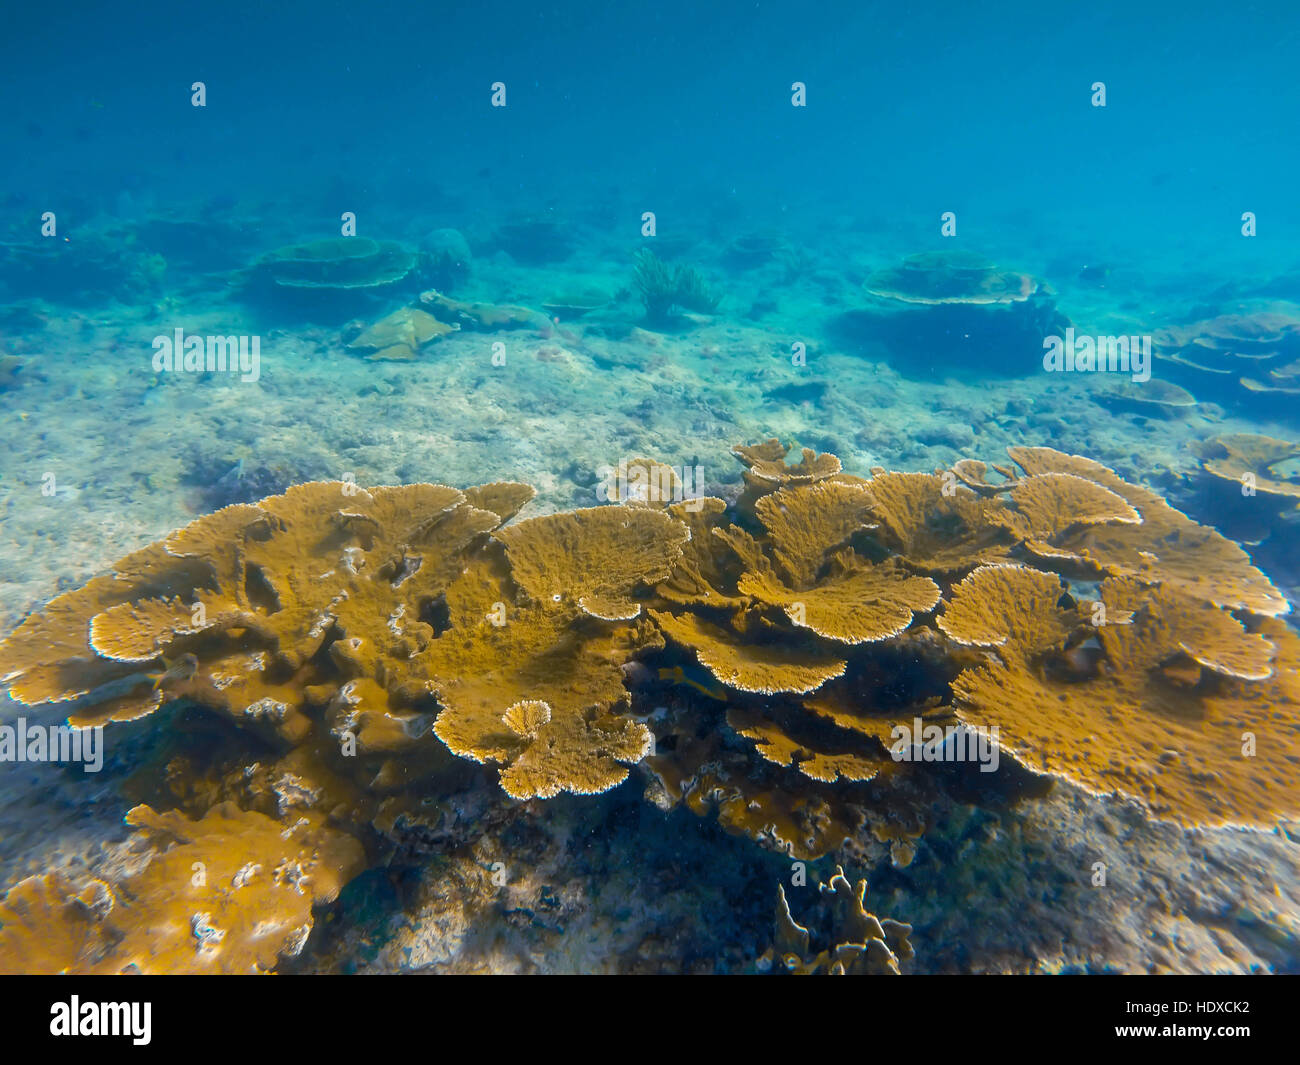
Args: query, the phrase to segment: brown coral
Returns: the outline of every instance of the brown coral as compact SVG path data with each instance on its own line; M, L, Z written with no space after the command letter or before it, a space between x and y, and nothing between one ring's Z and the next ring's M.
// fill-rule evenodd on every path
M992 519L1001 506L956 482L959 478L928 474L878 471L865 486L876 503L871 515L879 524L878 539L904 559L909 567L932 576L945 576L1006 557L1013 541Z
M1198 405L1195 396L1185 388L1167 381L1153 378L1143 381L1124 381L1114 385L1099 398L1105 403L1119 410L1129 409L1144 414L1167 418L1180 417Z
M930 578L913 575L893 563L873 565L847 551L836 556L826 577L811 587L795 590L783 584L769 567L756 558L754 568L747 571L737 583L741 591L763 603L781 608L792 623L838 643L859 644L888 639L905 631L916 615L926 613L937 604L941 591Z
M396 243L355 236L333 238L279 248L263 256L249 272L252 283L292 292L315 293L328 297L357 293L384 292L408 280L417 265L417 254Z
M644 624L581 622L582 613L545 604L516 605L501 580L487 576L480 564L447 592L453 611L453 626L430 646L423 665L442 707L434 727L437 735L455 754L478 761L504 763L501 784L515 798L549 797L563 790L586 794L606 790L627 778L627 764L637 762L648 750L650 735L644 726L610 711L625 696L620 666L657 642L656 634ZM521 727L520 707L534 709L527 727Z
M864 286L871 295L910 304L935 305L969 304L976 305L1017 303L1027 300L1040 289L1040 283L1028 275L999 269L974 254L925 252L909 256L898 267L883 269L870 276Z
M1300 390L1300 322L1292 306L1279 309L1251 309L1156 332L1154 339L1156 354L1166 361L1166 365L1204 398L1212 398L1218 403L1230 398L1253 406L1262 400L1275 399L1283 409Z
M809 448L803 448L801 459L797 464L791 464L785 459L790 449L775 437L760 444L734 447L731 452L746 466L743 476L745 488L738 505L741 510L752 511L757 500L763 495L783 485L809 484L837 475L843 467L836 455L820 454Z
M458 329L459 325L451 325L441 322L426 312L417 308L405 307L391 313L373 324L348 343L350 349L368 352L366 358L372 360L408 361L416 358L421 348L427 344Z
M154 710L162 699L183 696L293 743L309 730L304 714L323 664L313 657L331 640L331 656L346 681L365 676L374 682L368 706L379 717L400 713L414 656L434 635L421 615L461 570L463 553L501 523L498 514L472 506L458 490L433 484L367 491L337 482L303 485L253 506L230 507L197 521L118 565L114 574L61 597L26 622L0 646L0 662L15 697L29 703L78 699L70 720L78 726L129 719ZM146 668L164 654L189 664L187 668Z
M938 621L939 628L952 639L962 644L992 647L1013 646L1019 654L1036 654L1064 644L1080 619L1059 606L1064 593L1060 578L1055 575L1016 564L1001 564L980 567L953 588L951 597Z
M964 374L978 364L982 374L1025 374L1041 364L1042 337L1060 333L1069 323L1056 311L1053 292L1047 285L1024 273L999 268L975 255L959 252L927 252L909 257L898 266L877 270L863 284L868 298L863 309L847 313L838 320L846 341L861 345L864 352L878 358L882 349L901 373L930 380L934 375Z
M899 963L915 956L910 943L911 926L888 919L879 919L864 908L868 882L860 879L855 887L848 881L841 866L827 884L818 885L820 893L827 898L831 909L832 946L810 957L811 932L793 920L783 886L778 885L775 943L772 949L760 958L760 965L768 969L776 961L785 972L801 975L900 974Z
M815 690L828 679L843 674L845 661L830 656L772 644L749 645L717 626L711 625L692 614L677 615L652 611L651 616L669 638L693 650L701 663L721 682L738 691L772 694L779 692L803 693Z
M1239 546L1212 529L1196 523L1152 491L1127 482L1099 462L1047 448L1012 447L1008 454L1030 476L1060 472L1089 480L1123 498L1141 516L1141 523L1085 525L1054 539L1050 546L1037 541L1026 546L1040 558L1069 560L1094 573L1140 576L1149 581L1172 584L1189 594L1222 607L1245 609L1272 617L1289 611L1286 600Z
M23 702L62 702L77 725L127 720L184 698L182 716L220 722L221 738L147 772L152 793L258 841L301 817L312 833L444 834L438 803L450 791L480 781L503 809L518 801L611 789L644 759L660 805L684 804L785 853L812 858L845 845L888 847L897 865L909 860L940 778L928 766L899 757L897 727L996 726L1002 748L1029 769L1131 797L1179 824L1265 824L1299 806L1300 639L1276 619L1287 603L1237 545L1094 461L1042 448L1011 449L1020 472L969 460L935 474L844 474L837 458L808 451L794 464L782 444L739 449L748 488L737 503L620 496L619 504L509 523L533 495L529 486L505 482L461 490L436 483L367 489L340 482L310 484L201 518L32 615L0 647L0 675ZM70 924L66 886L45 879L14 890L10 930L48 921L60 957L115 959L97 919ZM250 958L232 949L236 966L270 967L297 943L298 932ZM1231 439L1206 460L1231 465L1264 451ZM672 495L679 488L653 459L631 464ZM351 869L353 843L321 848L333 869ZM197 925L205 938L239 922L228 916ZM120 885L91 890L99 909ZM271 913L278 897L247 895ZM151 893L147 906L161 914L167 901ZM178 946L162 965L185 965Z
M861 753L850 737L839 741L814 734L828 732L826 728L816 729L814 720L790 711L778 718L751 709L737 707L728 711L727 722L737 733L755 742L757 753L766 760L781 766L793 766L809 778L829 783L839 780L865 781L873 779L881 769L882 759Z
M800 463L792 465L784 461L790 446L781 444L778 439L773 438L761 444L733 447L733 452L742 462L753 476L776 485L785 484L809 484L838 473L842 467L838 457L828 454L819 454L809 448L803 448Z
M1064 473L1050 472L1031 476L1017 482L1009 493L1014 510L1008 519L1019 536L1046 553L1052 550L1048 545L1083 527L1110 524L1139 525L1142 516L1120 495L1087 479Z
M485 332L492 332L522 328L547 329L551 323L545 314L523 307L482 303L471 303L454 300L434 290L429 290L420 294L420 302L438 321L452 327Z
M313 925L313 908L334 899L343 885L363 867L362 847L355 840L303 817L288 827L260 814L225 804L214 807L199 822L139 805L127 814L127 823L141 830L150 852L145 869L112 885L96 879L77 895L56 876L32 877L14 886L0 905L0 973L253 973L270 971L281 958L300 952Z
M1198 445L1195 449L1201 459L1201 468L1210 476L1229 483L1243 495L1260 494L1279 498L1293 507L1300 506L1300 475L1295 472L1282 473L1274 468L1300 458L1300 445L1284 440L1256 434L1224 434Z
M1270 663L1275 646L1225 613L1171 589L1153 588L1134 578L1109 578L1102 586L1103 622L1095 627L1103 658L1081 678L1063 670L1064 641L1050 646L1041 623L1023 624L1020 604L992 597L982 599L992 629L1027 629L1045 637L1017 645L1016 652L963 672L953 684L962 720L998 731L999 744L1035 771L1064 776L1098 793L1118 791L1146 804L1155 815L1185 824L1267 824L1295 804L1296 769L1300 764L1300 728ZM1188 685L1180 672L1162 668L1184 656L1225 679ZM1255 687L1255 701L1213 699L1210 693L1247 682L1266 682ZM1266 735L1256 755L1243 754L1246 733ZM1284 679L1294 666L1282 663ZM1056 660L1059 669L1039 668Z
M775 559L775 566L760 543L739 527L714 533L734 550L745 568L737 583L737 591L764 604L781 609L792 624L834 641L853 644L877 641L899 634L910 625L915 614L928 612L938 602L939 588L929 578L911 575L891 561L877 566L844 545L854 534L873 527L866 522L874 499L862 484L845 480L823 480L805 484L793 483L757 499L753 509L766 530L766 543Z
M774 556L795 586L804 586L815 580L831 551L844 545L854 533L870 527L868 516L875 503L872 497L862 485L825 480L805 486L782 488L757 500L755 510L771 541Z
M744 598L722 590L734 587L738 572L731 554L719 550L713 531L721 528L727 506L723 500L713 497L702 497L690 504L674 503L668 508L671 514L686 525L689 531L689 539L668 577L654 588L657 596L677 605L734 608L744 605Z
M684 525L665 512L638 508L598 507L524 520L498 533L509 554L513 579L525 593L540 603L575 602L582 610L598 618L620 621L637 617L641 607L629 594L639 585L652 584L668 577L690 534Z

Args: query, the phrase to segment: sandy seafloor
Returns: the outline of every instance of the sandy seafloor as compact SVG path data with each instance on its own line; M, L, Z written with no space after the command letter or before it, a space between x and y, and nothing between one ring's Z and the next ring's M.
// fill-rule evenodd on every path
M369 362L342 347L341 324L247 305L224 272L204 274L172 264L146 298L0 299L0 353L25 360L16 384L4 392L0 505L0 628L7 632L32 608L229 498L236 466L254 498L299 481L353 476L362 486L430 480L460 486L500 479L526 480L539 490L526 515L595 504L596 469L639 456L703 468L706 491L728 495L740 480L730 446L774 436L838 455L849 472L866 475L872 467L929 471L968 456L1000 462L1008 445L1046 445L1091 456L1179 501L1197 464L1186 442L1236 430L1294 437L1300 428L1203 402L1178 418L1150 417L1115 405L1112 378L1045 374L1031 351L1020 375L909 376L835 325L862 303L861 282L871 270L936 244L905 243L872 227L838 224L786 235L807 257L793 275L777 260L743 270L727 260L719 240L702 239L678 258L700 267L725 295L719 310L662 333L646 327L633 294L586 318L496 335L463 331L432 344L415 363ZM849 872L870 880L869 909L915 925L913 971L1282 971L1300 968L1300 850L1286 832L1184 831L1144 821L1137 809L1058 785L1050 796L995 813L951 803L903 870L877 845L863 843ZM773 893L789 862L679 810L667 817L639 798L646 780L638 772L607 796L533 804L505 842L488 834L463 852L398 879L369 873L347 890L291 968L348 971L744 971L770 943ZM1004 265L1047 277L1080 333L1140 333L1230 309L1253 294L1249 277L1224 284L1191 257L1139 273L1119 261L1102 286L1076 277L1096 246L1016 258L991 240L975 247ZM0 886L47 867L92 868L115 859L124 808L111 768L93 784L56 769L6 766L0 803ZM410 241L441 225L461 228L476 256L454 298L536 306L584 285L629 291L638 239L580 226L576 250L562 262L529 267L491 249L490 226L450 214L374 235ZM152 372L152 337L182 326L188 334L260 334L262 379L255 384ZM322 237L245 220L243 262L278 244ZM485 888L483 870L509 848L515 873L504 893ZM126 761L148 722L108 737L112 756ZM1109 886L1092 889L1086 872L1096 860L1108 863ZM790 365L793 342L807 344L808 366ZM505 341L506 366L490 365L492 341ZM42 477L54 473L58 491L42 495ZM1292 574L1270 573L1290 597ZM410 301L395 297L370 318Z

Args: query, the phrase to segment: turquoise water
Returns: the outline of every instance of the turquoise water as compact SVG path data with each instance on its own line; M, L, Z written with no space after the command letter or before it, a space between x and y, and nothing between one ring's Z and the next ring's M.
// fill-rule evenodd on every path
M1092 458L1240 545L1273 585L1283 626L1299 585L1300 413L1300 208L1297 204L1300 15L1287 3L978 4L529 4L292 3L271 5L40 4L8 12L0 52L0 633L188 521L314 480L374 485L522 481L537 489L526 518L608 503L607 472L643 455L676 468L693 491L738 505L742 469L731 448L770 439L838 456L845 472L954 470L964 459L1005 464L1007 447L1047 447ZM917 928L917 970L1294 970L1300 902L1290 809L1246 832L1186 833L1137 815L1138 887L1099 909L1075 896L1029 902L1039 840L1052 839L1067 881L1094 851L1112 863L1121 836L1100 795L1058 788L1044 799L1027 776L1004 785L1024 803L950 786L913 858L868 832L815 858L824 883L841 863ZM450 863L511 863L494 775L457 816L480 831L398 846L406 890L364 873L338 899L336 931L292 955L299 969L634 970L635 944L680 919L685 946L640 954L646 968L754 971L771 939L771 902L791 856L677 809L662 816L639 798L651 776L642 768L603 796L530 805L529 867L558 883L569 835L601 837L600 851L551 903L511 898L541 928L528 951L513 944L500 908L464 905L477 935L452 936L430 913ZM94 789L60 767L4 764L0 888L46 872L109 876L126 808L167 795L131 773L168 760L159 717L127 724ZM1186 862L1246 870L1214 882L1212 912L1233 914L1236 949L1217 942L1203 913L1183 946L1086 931L1152 922L1156 880ZM738 872L707 888L687 873L671 915L638 898L631 917L612 902L645 837L700 870L722 853ZM646 704L629 708L653 723L657 700L714 711L711 728L743 748L718 715L728 696L698 663L651 660ZM1027 928L970 939L991 901L942 871L977 837L976 863L1033 913ZM1267 448L1215 475L1223 437L1268 436ZM1114 360L1044 363L1064 345ZM410 943L384 923L401 912L421 930ZM552 930L566 923L591 931L581 944ZM1175 918L1196 909L1190 888L1172 904ZM734 911L706 926L729 891Z

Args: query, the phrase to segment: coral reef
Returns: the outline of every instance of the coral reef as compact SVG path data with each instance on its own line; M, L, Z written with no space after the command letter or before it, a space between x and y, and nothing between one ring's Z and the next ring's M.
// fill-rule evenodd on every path
M343 885L365 865L358 841L305 816L286 827L274 819L223 802L194 822L177 812L159 813L144 805L127 813L126 824L139 829L140 868L116 883L93 880L78 893L56 876L32 877L14 886L0 904L0 972L107 974L131 973L246 974L270 971L281 958L300 953L313 926L313 908L334 901Z
M710 288L700 273L692 267L681 264L670 268L652 251L644 249L636 255L635 286L645 307L647 320L653 324L665 324L671 321L676 313L684 310L709 314L715 311L722 296Z
M476 331L489 332L522 328L546 328L550 323L544 314L524 307L483 303L470 303L453 300L435 290L429 290L420 294L420 305L439 321L453 327Z
M1247 433L1227 433L1206 440L1189 442L1189 448L1200 460L1199 472L1190 482L1185 504L1190 512L1201 515L1227 535L1250 546L1252 552L1274 577L1290 588L1296 587L1297 573L1293 539L1300 524L1300 447L1287 440Z
M1024 375L1041 368L1043 336L1062 331L1069 322L1056 310L1054 291L1042 281L1022 273L1000 269L978 256L960 252L927 252L908 257L900 265L875 272L863 283L869 305L841 317L837 327L845 340L869 352L880 349L901 372L915 376L978 370L980 374L1008 376Z
M452 291L466 281L470 275L473 256L469 245L465 238L457 229L441 228L428 233L420 242L421 273L428 283L441 290Z
M274 298L279 304L290 303L321 311L339 310L339 304L349 305L414 285L418 276L419 255L397 243L355 236L333 238L278 248L262 256L245 274L246 292L260 298Z
M140 785L199 821L135 810L129 823L179 841L152 862L159 874L227 834L246 836L238 867L310 863L320 888L285 915L270 888L201 899L205 908L152 954L163 969L218 964L242 971L268 968L297 948L314 899L327 902L369 854L447 847L460 830L447 810L476 808L484 825L514 802L612 790L643 763L654 806L684 806L788 856L810 858L872 839L906 867L945 791L1001 802L1025 771L1138 802L1150 817L1186 826L1270 826L1300 809L1300 639L1281 620L1288 603L1239 546L1099 463L1048 448L1011 447L1012 467L965 460L948 472L847 474L835 456L771 441L734 449L746 470L737 501L681 495L670 468L639 458L632 481L656 485L610 505L515 520L534 490L508 481L461 490L436 483L364 489L351 482L311 482L200 518L34 613L0 644L0 677L20 704L61 709L78 728L153 717L194 730L196 715L220 729L220 742L174 749L166 764L141 767ZM64 885L48 878L12 890L5 935L53 922L68 930L46 968L142 965L134 932L84 916ZM893 971L907 954L905 927L874 923L842 875L830 885L844 924L830 950L800 966ZM246 903L286 932L253 948L242 942ZM149 912L172 904L129 878L95 896L95 906L128 891ZM1004 772L965 756L978 734L1015 766ZM297 825L311 853L281 854L269 842ZM1219 466L1277 451L1228 440ZM215 964L202 954L226 930Z
M430 344L461 329L484 332L518 329L546 330L552 325L546 315L523 307L456 301L435 290L429 290L420 294L418 305L401 307L367 326L355 322L344 330L347 349L364 354L368 361L408 362L417 359Z
M1101 398L1101 402L1115 410L1135 412L1142 415L1169 419L1183 417L1197 406L1197 400L1193 394L1181 386L1159 379L1150 379L1143 381L1121 381L1112 386Z
M759 267L786 253L790 250L784 239L777 235L766 233L748 233L735 237L726 248L725 257L728 262L742 269L749 269Z
M1253 434L1223 434L1193 446L1201 461L1201 470L1211 478L1227 486L1239 497L1263 496L1267 502L1285 512L1300 508L1300 477L1295 460L1300 459L1300 445L1284 440ZM1291 469L1280 471L1275 468L1287 463Z
M156 251L141 244L129 227L113 225L102 228L81 228L72 239L40 238L33 240L0 240L0 290L6 302L33 296L65 304L109 298L140 302L156 299L163 291L169 261Z
M1300 321L1289 307L1283 310L1246 310L1159 331L1154 335L1155 351L1161 357L1165 372L1186 383L1199 398L1231 403L1250 409L1270 410L1284 416L1294 411L1296 395L1300 394Z
M793 920L783 886L778 885L775 919L775 940L772 948L757 960L759 969L801 975L864 975L900 975L899 963L914 957L908 937L912 930L909 925L887 919L882 920L865 910L867 882L860 879L854 887L846 877L842 867L837 867L835 875L818 889L831 903L830 939L833 945L811 956L810 930Z
M563 320L579 318L605 307L612 301L608 292L591 287L578 287L557 292L542 303L542 309L548 314Z
M879 270L866 280L864 287L869 294L879 298L913 304L933 306L1013 304L1026 301L1044 288L1041 283L1025 274L998 269L982 258L971 253L925 252L910 256L898 266Z
M458 324L446 324L420 308L404 307L377 321L347 343L349 349L367 352L366 358L370 360L408 361L416 358L422 347L460 328Z

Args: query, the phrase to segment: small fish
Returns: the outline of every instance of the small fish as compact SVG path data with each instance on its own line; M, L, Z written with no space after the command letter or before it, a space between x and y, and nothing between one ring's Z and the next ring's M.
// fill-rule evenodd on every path
M144 678L151 683L152 690L157 690L168 681L186 681L198 671L198 659L193 653L187 653L176 659L170 660L160 657L164 668L160 671L145 674Z
M727 697L725 690L720 686L701 683L688 677L682 667L678 666L667 669L659 669L659 680L687 686L696 690L708 697L726 703Z
M244 463L242 457L220 477L216 480L216 485L228 488L239 484L243 478L244 472Z

